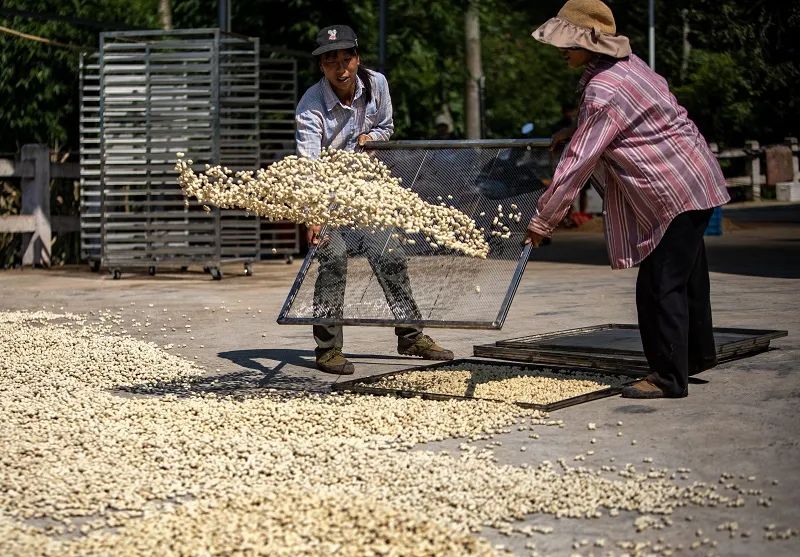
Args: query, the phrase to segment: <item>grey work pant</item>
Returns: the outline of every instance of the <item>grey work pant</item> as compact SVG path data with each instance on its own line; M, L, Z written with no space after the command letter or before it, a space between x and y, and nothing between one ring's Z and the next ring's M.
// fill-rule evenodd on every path
M346 284L348 255L362 255L366 257L395 317L400 320L420 320L421 314L413 296L409 279L405 253L397 240L391 237L392 230L381 231L374 233L347 229L346 234L334 229L327 232L320 242L317 253L317 259L320 264L314 292L314 316L318 318L342 319ZM312 330L319 350L343 347L343 333L341 325L315 325ZM397 336L412 339L422 332L422 327L406 326L394 328Z

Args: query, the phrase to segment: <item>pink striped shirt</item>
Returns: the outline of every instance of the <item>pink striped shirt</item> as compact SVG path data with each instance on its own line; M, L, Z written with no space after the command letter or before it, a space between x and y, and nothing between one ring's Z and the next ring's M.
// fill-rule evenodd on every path
M612 268L634 267L655 249L673 218L686 211L712 208L730 201L721 169L705 140L668 88L666 80L654 72L636 55L618 60L603 58L587 67L578 86L583 90L577 128L556 171L551 185L539 200L537 214L530 220L529 229L543 236L549 236L564 217L583 185L591 175L604 198L605 233Z

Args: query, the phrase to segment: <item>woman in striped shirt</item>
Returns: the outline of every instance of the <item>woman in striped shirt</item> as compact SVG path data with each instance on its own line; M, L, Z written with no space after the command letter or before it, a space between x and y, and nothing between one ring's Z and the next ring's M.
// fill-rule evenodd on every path
M729 201L721 169L700 132L670 92L666 81L632 53L627 37L617 35L612 11L600 0L568 0L556 16L534 31L535 40L558 47L570 67L586 66L578 85L581 99L577 125L548 190L541 198L528 228L528 241L536 245L552 234L590 175L604 199L604 218L609 257L613 268L628 268L639 265L636 300L641 339L651 372L647 378L623 390L623 396L634 398L685 397L688 392L688 375L713 367L716 362L711 313L709 280L703 235L714 208ZM566 141L568 134L556 134L552 142Z

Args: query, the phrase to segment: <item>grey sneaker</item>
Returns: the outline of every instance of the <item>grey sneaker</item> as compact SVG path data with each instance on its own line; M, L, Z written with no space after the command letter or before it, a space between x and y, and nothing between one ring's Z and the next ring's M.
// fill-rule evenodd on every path
M316 348L316 368L324 372L341 375L349 375L354 373L354 366L343 354L340 348L335 347L325 350Z
M398 337L398 353L402 355L418 356L424 359L433 360L452 360L454 356L453 352L445 349L438 345L435 341L425 334L419 334L413 339L407 339L403 337Z

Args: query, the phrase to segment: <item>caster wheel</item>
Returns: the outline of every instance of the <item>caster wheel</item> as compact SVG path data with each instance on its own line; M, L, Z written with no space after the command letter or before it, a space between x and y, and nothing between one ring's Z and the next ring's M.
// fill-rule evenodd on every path
M208 268L213 280L221 280L223 276L221 269L220 269L216 267L215 267Z
M245 263L244 270L245 276L252 276L253 274L253 272L252 265L248 263L246 265Z
M119 269L114 269L111 271L112 277L114 280L118 280L121 278L122 274L121 270Z
M286 255L285 262L287 264L292 264L294 260L293 256L289 255L287 257Z
M92 261L90 264L90 269L91 271L96 273L100 271L100 261Z
M150 266L148 269L148 273L150 276L154 276L156 273L156 267L154 266Z
M208 266L204 266L203 268L203 272L207 274L211 272L211 268Z
M180 269L181 272L187 272L188 270L188 266L181 266Z

